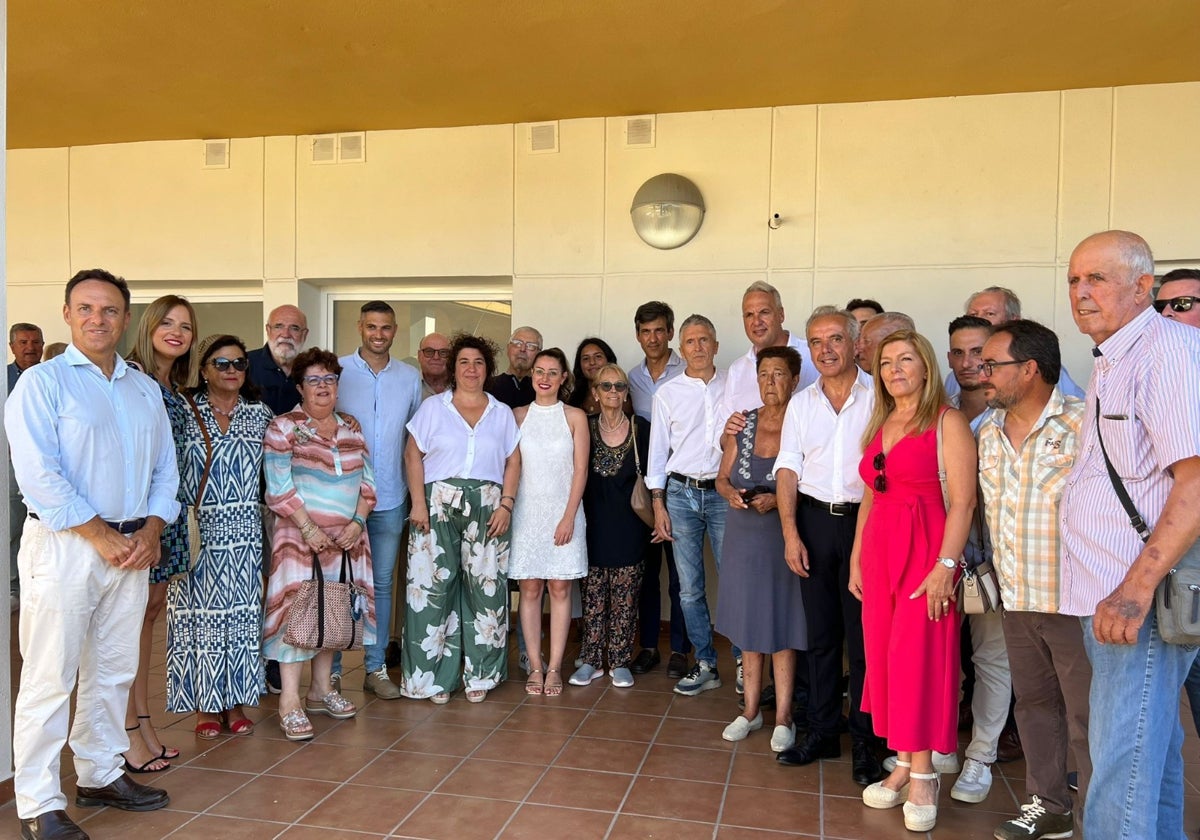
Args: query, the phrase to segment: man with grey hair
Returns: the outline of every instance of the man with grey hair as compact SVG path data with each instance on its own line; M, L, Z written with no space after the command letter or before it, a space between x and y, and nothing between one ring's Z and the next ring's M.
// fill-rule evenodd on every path
M530 373L535 356L542 349L543 339L540 331L528 326L521 326L514 330L506 347L509 366L508 372L494 375L484 389L501 402L513 409L529 405L534 400L534 392Z
M1089 236L1074 249L1067 269L1071 311L1079 329L1094 341L1095 364L1088 386L1077 459L1065 482L1061 511L1062 553L1060 613L1082 617L1084 644L1092 666L1089 737L1093 774L1084 815L1085 837L1122 838L1183 837L1184 790L1179 693L1196 655L1196 648L1165 642L1158 632L1154 591L1200 534L1200 410L1200 332L1158 315L1153 308L1154 263L1148 244L1137 234L1114 230ZM1117 492L1121 483L1144 525L1138 529Z
M296 385L291 379L292 362L304 346L308 333L307 317L299 308L293 305L282 305L272 309L265 326L267 340L265 345L247 353L249 379L261 390L263 400L277 416L291 411L300 403L300 395Z
M874 356L879 343L888 336L901 330L917 330L911 317L902 312L888 311L875 316L862 325L855 346L856 359L860 368L868 374L873 375Z
M44 347L44 340L41 328L34 324L22 322L13 325L9 332L9 345L14 357L13 362L8 365L8 389L10 394L21 373L41 361Z

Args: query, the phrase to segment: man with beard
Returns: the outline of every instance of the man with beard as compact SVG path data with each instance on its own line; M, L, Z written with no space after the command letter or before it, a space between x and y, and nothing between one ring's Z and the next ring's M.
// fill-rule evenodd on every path
M250 379L261 391L263 401L278 415L294 410L300 400L299 391L291 380L292 362L303 347L308 334L307 319L300 309L292 305L282 305L272 310L266 324L266 345L248 353Z

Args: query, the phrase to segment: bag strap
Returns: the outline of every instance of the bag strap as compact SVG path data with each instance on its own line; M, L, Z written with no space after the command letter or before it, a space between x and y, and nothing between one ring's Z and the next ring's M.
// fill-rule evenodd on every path
M351 581L352 574L350 552L347 550L343 550L342 555L340 575L340 583L344 584Z
M950 506L950 502L943 444L943 421L947 410L942 410L938 418L936 430L937 468L944 506L948 512Z
M201 504L212 464L213 452L212 441L203 419L194 400L190 394L183 394L184 398L190 407L205 443L206 456L204 468L199 481L195 504L198 509Z
M631 416L631 428L632 444L635 460L635 468L638 476L645 478L642 471L638 449L636 415Z
M317 590L317 650L324 649L325 611L324 577L317 552L313 551L311 556L313 575Z
M1122 481L1111 461L1106 450L1101 432L1100 421L1100 404L1097 396L1096 401L1096 424L1097 436L1110 480L1131 524L1143 542L1147 542L1151 535L1151 531L1137 510Z

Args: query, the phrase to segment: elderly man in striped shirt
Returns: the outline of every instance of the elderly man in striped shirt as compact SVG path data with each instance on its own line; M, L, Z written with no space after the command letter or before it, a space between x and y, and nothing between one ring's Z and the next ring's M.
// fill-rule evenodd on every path
M1123 231L1109 231L1088 237L1075 248L1068 266L1069 299L1077 326L1095 342L1095 364L1087 392L1079 455L1067 482L1062 504L1063 547L1060 612L1082 617L1084 640L1093 670L1089 735L1093 772L1084 819L1085 835L1090 838L1180 838L1183 834L1183 732L1179 716L1179 693L1196 654L1195 649L1166 643L1158 634L1154 603L1154 589L1200 534L1200 366L1200 332L1157 315L1151 307L1154 265L1150 248L1139 235ZM1131 524L1110 477L1100 443L1152 534L1144 544Z

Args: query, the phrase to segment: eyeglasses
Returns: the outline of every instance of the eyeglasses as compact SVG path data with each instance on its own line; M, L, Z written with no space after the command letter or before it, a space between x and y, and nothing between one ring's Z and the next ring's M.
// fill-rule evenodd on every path
M1011 360L1009 361L998 361L984 362L978 366L977 371L985 375L990 378L993 374L994 367L1022 364L1027 360Z
M541 344L538 342L524 341L516 339L511 339L508 345L516 349L523 349L530 352L536 352L541 350Z
M1156 300L1153 303L1155 310L1160 313L1164 312L1168 304L1174 312L1179 313L1189 312L1192 308L1194 304L1199 298L1196 296L1179 296L1173 298Z
M220 357L213 359L209 362L213 368L222 373L228 371L230 367L239 372L243 372L248 369L249 363L247 358L245 356L232 359L224 357Z
M324 375L310 375L302 377L302 381L309 386L328 385L332 385L338 382L339 376L333 373Z
M604 381L596 384L597 388L604 392L615 391L622 394L628 390L628 386L625 382L617 381L616 382Z
M873 487L876 492L886 492L887 488L887 480L885 472L886 458L885 454L881 452L874 456L873 463L873 467L879 474L874 478Z
M281 332L287 332L294 335L300 335L307 332L307 328L300 325L277 323L268 325L269 329L276 333Z
M448 359L450 355L450 351L448 348L444 349L428 348L423 348L419 350L423 357L431 360L435 358Z

